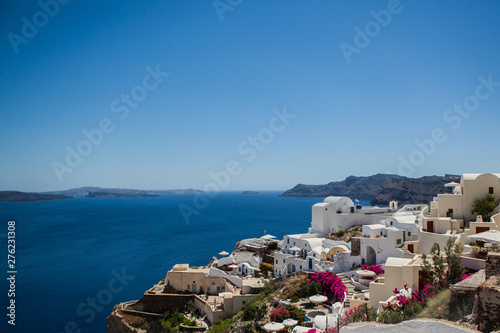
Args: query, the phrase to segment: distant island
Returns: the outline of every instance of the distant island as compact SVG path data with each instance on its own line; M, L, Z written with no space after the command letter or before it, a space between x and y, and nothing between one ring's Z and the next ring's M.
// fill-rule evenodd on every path
M162 190L143 190L135 189L113 188L104 188L98 187L88 186L86 187L74 188L66 190L44 192L42 193L49 194L67 195L74 196L85 196L92 192L98 192L120 194L149 194L153 195L170 194L190 194L203 193L203 191L194 189L184 189Z
M73 199L77 196L100 197L155 197L164 194L190 194L203 193L203 191L194 189L155 190L122 189L120 188L111 188L89 187L83 187L57 191L39 192L35 193L15 191L0 191L0 202L18 202L41 201L58 200Z
M255 191L243 191L242 194L254 195L263 194L263 192Z
M418 178L410 178L402 176L390 174L377 174L372 176L362 177L350 176L342 181L331 182L323 185L309 185L299 184L279 196L288 197L313 197L344 196L352 199L365 200L369 200L372 205L387 205L390 200L397 200L399 204L414 203L423 203L430 202L435 195L439 193L450 193L450 188L443 186L447 183L454 181L460 182L460 176L455 175L435 176L429 176Z
M149 194L129 193L120 193L100 192L89 192L87 196L89 198L127 198L132 197L130 198L147 197L159 197L159 195L157 194Z
M18 202L39 201L58 200L75 199L71 196L52 194L47 194L33 193L14 191L0 191L0 201L7 202Z

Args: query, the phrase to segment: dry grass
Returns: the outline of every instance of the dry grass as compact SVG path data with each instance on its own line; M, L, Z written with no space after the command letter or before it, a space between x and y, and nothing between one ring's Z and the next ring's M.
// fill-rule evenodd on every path
M420 319L424 318L443 319L448 319L450 316L450 302L452 294L449 289L440 292L435 296L429 299L426 306L423 311L417 314L415 318Z
M302 286L306 284L309 279L307 273L300 273L286 280L286 282L282 285L278 285L276 289L282 289L278 293L279 299L289 299L295 295L300 297L300 293Z
M131 326L147 330L152 327L150 325L145 318L137 316L135 316L123 313L123 319L127 321Z

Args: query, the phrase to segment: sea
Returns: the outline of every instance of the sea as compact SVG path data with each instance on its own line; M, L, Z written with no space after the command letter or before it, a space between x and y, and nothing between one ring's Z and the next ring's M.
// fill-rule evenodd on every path
M312 204L322 202L322 198L295 198L277 196L282 192L264 192L260 194L244 194L240 192L221 192L201 204L194 194L176 194L139 198L93 198L79 197L69 200L9 203L0 201L0 238L2 277L0 285L1 315L0 332L44 332L51 333L107 332L106 318L112 311L114 305L121 302L139 299L145 291L164 278L175 263L188 263L192 266L206 265L222 251L232 252L239 240L271 234L282 240L284 234L305 233L310 226ZM8 225L14 226L15 239L14 267L8 267ZM15 301L15 326L8 323L12 309L11 300ZM186 220L178 207L189 208L192 214Z

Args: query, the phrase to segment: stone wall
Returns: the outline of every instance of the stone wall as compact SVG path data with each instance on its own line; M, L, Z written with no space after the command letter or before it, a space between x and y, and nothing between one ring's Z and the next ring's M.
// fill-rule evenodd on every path
M477 319L478 329L484 332L489 332L500 327L500 253L489 253L486 265L486 281L480 285L478 289L477 314Z
M190 294L183 295L175 294L144 294L142 298L136 303L127 308L133 310L152 313L161 314L165 313L167 311L176 311L183 312L187 304L190 300L194 302L194 295Z
M500 276L500 253L495 253L489 252L488 255L485 267L486 271L486 281L489 277L494 276Z

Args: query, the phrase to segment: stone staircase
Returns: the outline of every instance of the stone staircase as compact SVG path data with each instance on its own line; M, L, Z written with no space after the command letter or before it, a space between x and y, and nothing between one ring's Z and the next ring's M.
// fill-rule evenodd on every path
M345 309L349 309L350 307L350 300L352 299L354 292L355 287L351 284L351 282L350 278L348 278L342 275L338 275L341 279L344 284L347 288L348 289L347 294L346 301L345 299L344 307Z

